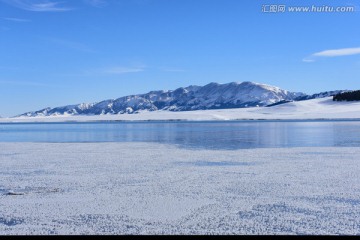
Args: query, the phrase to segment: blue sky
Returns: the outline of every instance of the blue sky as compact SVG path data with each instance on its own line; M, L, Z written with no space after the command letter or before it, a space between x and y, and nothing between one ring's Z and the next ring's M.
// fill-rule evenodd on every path
M37 109L87 102L92 102L155 90L168 89L191 85L204 85L211 82L221 83L251 81L278 86L284 89L309 93L339 89L360 89L360 29L359 0L330 0L326 1L294 0L91 0L0 0L0 116L10 116ZM354 6L356 11L343 13L315 12L300 12L262 13L263 6L278 5L294 6Z

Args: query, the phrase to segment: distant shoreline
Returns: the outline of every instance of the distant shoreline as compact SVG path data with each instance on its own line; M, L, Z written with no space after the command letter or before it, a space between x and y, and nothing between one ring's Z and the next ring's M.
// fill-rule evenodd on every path
M79 121L74 120L62 121L3 121L5 122L0 121L0 124L70 124L75 123L73 124L94 123L208 123L217 122L215 123L224 122L228 122L226 123L233 122L359 122L360 118L343 118L331 119L325 118L323 119L245 119L223 120L186 120L180 119L158 120L93 120L83 121L79 120Z
M0 123L5 123L18 122L22 123L29 122L37 123L44 122L156 122L163 121L172 122L225 121L360 121L360 102L334 102L331 97L296 102L292 102L274 106L270 108L263 107L208 110L182 111L173 112L171 111L145 111L134 114L100 115L68 115L46 116L6 118L0 118Z

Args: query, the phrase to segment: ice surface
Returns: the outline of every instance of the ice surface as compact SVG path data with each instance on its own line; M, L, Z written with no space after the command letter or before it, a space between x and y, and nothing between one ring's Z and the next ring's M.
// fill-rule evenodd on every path
M299 148L257 149L224 151L212 150L193 150L181 149L174 146L148 143L0 143L0 234L360 234L360 148Z

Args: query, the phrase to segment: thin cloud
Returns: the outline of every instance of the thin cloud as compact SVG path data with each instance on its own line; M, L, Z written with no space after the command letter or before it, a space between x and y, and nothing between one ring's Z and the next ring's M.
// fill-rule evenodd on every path
M127 74L144 72L146 70L146 66L144 65L135 65L131 66L115 66L100 68L91 69L85 70L80 73L70 74L63 74L62 76L67 76L75 77L73 76L80 77L88 77L99 76L116 75L120 75Z
M29 22L32 21L28 19L16 18L8 17L4 17L3 19L8 21L19 22Z
M119 67L114 67L103 69L102 72L106 74L121 74L132 73L136 73L145 71L145 67L144 66L134 67L127 67L117 66Z
M108 3L108 2L104 0L84 0L84 2L94 7L104 7L109 4Z
M341 49L327 50L315 53L306 58L303 59L304 62L314 62L316 58L321 57L339 57L344 56L359 55L360 53L360 47L358 48L345 48Z
M0 80L0 85L13 85L18 86L35 87L44 87L49 86L49 85L41 83L35 82L19 81Z
M185 72L185 71L184 69L176 68L166 67L162 67L158 69L162 70L160 71L167 72Z
M91 53L97 52L96 51L90 48L84 44L77 42L61 39L54 38L50 38L50 41L54 43L55 44L68 48L73 49L79 51Z
M62 6L64 2L59 2L44 0L0 0L1 1L8 4L26 11L43 12L61 12L73 10L70 8Z
M314 62L316 60L312 59L309 59L305 58L301 61L306 62Z
M319 57L333 57L344 56L355 55L360 54L360 48L342 48L344 49L328 50L312 54L314 55L312 56Z

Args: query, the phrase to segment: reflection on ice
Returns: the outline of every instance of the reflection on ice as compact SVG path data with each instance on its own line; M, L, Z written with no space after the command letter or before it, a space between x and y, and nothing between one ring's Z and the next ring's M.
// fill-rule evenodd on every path
M360 146L360 122L352 121L347 122L335 121L322 121L318 122L302 121L241 121L239 122L148 122L96 123L68 123L56 124L52 123L30 124L0 124L0 142L153 142L158 143L173 144L181 147L195 149L222 149L226 150L260 148L303 147L331 147L336 146L347 147Z

